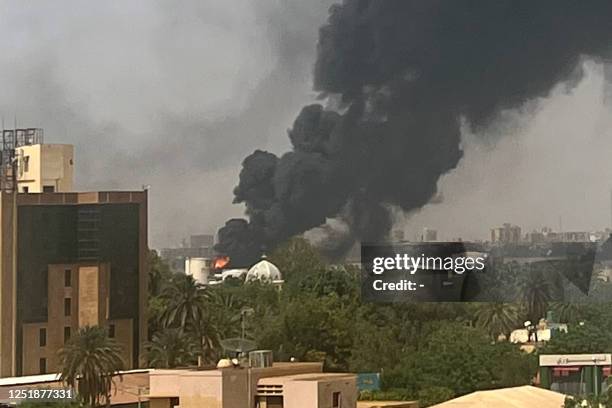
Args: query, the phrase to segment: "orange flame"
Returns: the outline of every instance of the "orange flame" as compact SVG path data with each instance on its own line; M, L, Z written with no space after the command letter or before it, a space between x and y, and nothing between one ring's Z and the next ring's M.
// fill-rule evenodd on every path
M221 269L228 265L230 261L230 258L227 256L220 256L222 257L217 257L214 261L213 265L214 269Z

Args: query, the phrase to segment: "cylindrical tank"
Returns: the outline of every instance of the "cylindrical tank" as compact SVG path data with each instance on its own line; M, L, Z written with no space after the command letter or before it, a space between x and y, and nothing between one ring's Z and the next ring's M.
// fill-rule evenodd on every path
M273 364L273 352L270 350L257 350L249 352L249 366L253 368L260 368L271 367Z
M199 283L203 284L207 284L209 279L210 271L210 267L211 261L209 258L193 257L189 258L188 256L185 261L185 274L193 276L194 280Z

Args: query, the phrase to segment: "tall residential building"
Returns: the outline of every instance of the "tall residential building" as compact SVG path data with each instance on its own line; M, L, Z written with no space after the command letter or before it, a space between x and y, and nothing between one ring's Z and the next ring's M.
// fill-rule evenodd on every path
M422 232L421 239L422 242L433 242L437 241L437 230L424 227Z
M491 228L491 242L498 243L506 244L511 243L519 243L521 240L521 229L519 226L508 224L510 223L504 223L501 227Z
M147 191L130 192L52 193L28 194L0 192L0 377L58 372L57 351L71 335L83 326L96 325L107 327L110 336L115 337L123 348L126 367L138 367L147 333L146 307L147 291Z

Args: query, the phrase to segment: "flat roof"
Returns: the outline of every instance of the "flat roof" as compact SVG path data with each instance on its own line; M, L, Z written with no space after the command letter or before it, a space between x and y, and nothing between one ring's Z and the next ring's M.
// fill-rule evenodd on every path
M52 373L50 374L44 374L27 376L13 377L0 378L0 386L10 386L34 384L60 381L60 373ZM121 375L143 373L148 373L154 371L154 369L135 369L131 370L121 371L116 375Z
M322 381L336 379L355 379L357 375L349 373L306 373L302 374L295 374L283 375L272 377L267 377L261 378L258 382L258 384L265 385L272 385L281 381Z
M107 191L85 192L65 192L43 193L17 193L17 205L70 205L93 204L109 204L132 203L145 203L147 196L147 191L140 190L138 191ZM1 193L6 196L14 193Z

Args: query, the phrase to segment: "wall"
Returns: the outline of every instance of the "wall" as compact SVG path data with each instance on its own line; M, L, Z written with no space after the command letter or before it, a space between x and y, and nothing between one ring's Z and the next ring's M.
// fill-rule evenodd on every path
M68 192L73 190L74 168L74 149L72 145L58 144L38 144L40 145L23 146L16 149L18 160L18 167L17 178L20 192L24 192L26 186L29 193L41 193L44 186L52 186L55 192ZM28 164L26 169L26 159Z

